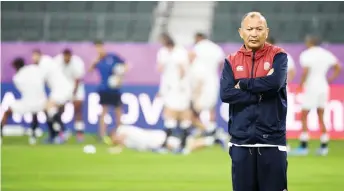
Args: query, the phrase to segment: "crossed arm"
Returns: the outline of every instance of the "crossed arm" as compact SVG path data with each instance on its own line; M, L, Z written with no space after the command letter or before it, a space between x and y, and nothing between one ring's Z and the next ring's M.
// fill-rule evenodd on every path
M269 75L264 77L252 78L241 79L238 85L240 89L253 93L275 93L277 92L285 85L287 77L287 65L288 61L286 53L280 53L275 55L273 63L273 68L271 69L272 73Z
M248 104L257 103L259 100L259 95L251 93L247 91L244 91L240 89L236 89L235 86L235 81L233 72L228 60L226 59L224 64L220 81L220 95L222 102L228 103L231 104L240 104L244 103Z

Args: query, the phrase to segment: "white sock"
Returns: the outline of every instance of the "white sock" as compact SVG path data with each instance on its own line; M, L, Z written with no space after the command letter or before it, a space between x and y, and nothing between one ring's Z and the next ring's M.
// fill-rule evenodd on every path
M78 131L84 131L85 128L85 124L81 121L76 121L75 124L75 130Z
M304 142L308 142L309 140L309 136L308 132L302 132L300 135L299 140L300 138L300 141Z
M49 108L47 111L49 119L50 118L52 118L58 111L59 110L55 107L51 107L53 108Z
M193 123L189 120L183 120L182 122L181 120L180 127L182 129L188 129L192 124Z
M164 124L165 128L170 129L175 129L177 126L177 120L173 119L166 119L164 122Z
M213 132L216 128L216 123L214 122L210 122L206 128L206 132L209 133Z
M53 129L56 131L60 131L61 129L61 127L59 123L53 123Z
M323 133L320 138L320 142L323 143L328 143L330 139L329 135L327 133Z
M209 146L213 145L215 141L214 137L206 137L205 136L204 141L205 146Z

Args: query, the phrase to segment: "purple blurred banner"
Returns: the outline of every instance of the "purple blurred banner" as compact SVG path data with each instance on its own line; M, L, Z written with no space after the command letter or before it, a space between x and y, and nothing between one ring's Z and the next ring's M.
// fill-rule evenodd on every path
M80 56L84 61L86 65L86 70L96 58L96 53L92 43L48 43L44 42L34 43L29 43L17 42L15 43L1 43L1 82L10 82L15 71L11 68L10 63L14 58L19 56L24 57L28 64L31 60L31 52L36 48L40 49L42 53L54 56L60 53L63 49L68 48L72 49L75 54ZM116 52L126 60L131 66L131 68L125 78L125 84L146 85L154 85L158 84L160 78L156 68L156 53L160 46L155 44L121 43L122 44L109 43L105 45L108 52ZM295 60L297 69L297 75L295 82L299 81L301 72L299 62L298 64L299 55L306 47L302 44L281 44L280 46L284 48ZM336 55L342 64L344 61L344 44L332 44L324 46ZM220 44L227 55L236 51L242 44L229 43L231 44ZM91 73L86 75L85 80L86 83L98 83L98 77L97 73ZM344 75L340 75L341 76L333 83L337 84L344 84Z

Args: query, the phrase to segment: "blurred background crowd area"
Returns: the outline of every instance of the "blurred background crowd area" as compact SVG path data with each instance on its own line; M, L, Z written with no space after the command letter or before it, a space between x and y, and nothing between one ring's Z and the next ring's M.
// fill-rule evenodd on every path
M344 24L344 2L319 2L260 2L256 1L248 2L218 2L214 1L210 2L165 1L161 2L152 1L102 2L83 1L75 2L33 2L16 2L2 2L1 15L2 29L2 41L88 41L96 38L107 41L124 42L155 42L162 31L169 31L182 44L191 44L195 31L202 31L209 35L214 42L241 42L237 31L242 16L249 11L260 11L266 16L271 33L280 42L302 42L305 35L311 33L321 36L325 42L336 43L344 43Z

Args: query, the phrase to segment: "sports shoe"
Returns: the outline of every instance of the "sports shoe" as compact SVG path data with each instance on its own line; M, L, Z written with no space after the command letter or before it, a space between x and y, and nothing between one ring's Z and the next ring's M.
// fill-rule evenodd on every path
M297 147L299 148L293 149L288 153L288 155L293 156L304 156L308 155L309 151L307 148Z
M172 152L175 154L187 155L191 153L190 149L186 148L180 148L176 149Z
M120 154L123 150L123 148L121 147L112 147L108 149L108 152L111 154Z
M164 147L160 147L162 148L154 149L153 152L161 154L167 154L168 153L168 149Z
M327 148L318 148L316 152L317 155L322 156L327 156L329 151L330 150L326 147Z
M53 141L54 144L63 144L64 143L64 139L62 137L58 136L56 136Z
M104 143L108 145L112 145L112 141L110 137L108 136L104 136L102 139Z
M29 137L29 144L32 145L36 145L37 141L35 137Z
M76 136L78 144L79 143L83 142L84 140L84 134L82 133L77 133Z

